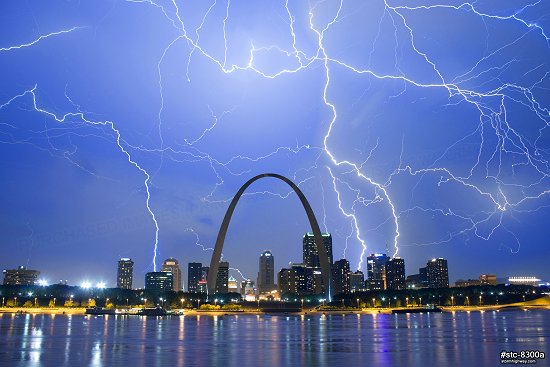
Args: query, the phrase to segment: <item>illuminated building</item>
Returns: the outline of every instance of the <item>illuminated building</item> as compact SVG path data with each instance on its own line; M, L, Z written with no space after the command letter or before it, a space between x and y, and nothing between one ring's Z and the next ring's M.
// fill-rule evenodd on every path
M243 297L248 300L247 296L253 295L255 298L256 290L254 281L250 280L251 279L246 279L241 282L241 285L240 292Z
M350 268L349 261L345 259L340 259L342 260L335 261L332 267L332 276L334 288L334 294L345 293L350 293Z
M207 281L206 279L202 279L198 282L197 287L197 293L201 293L206 294L207 292Z
M270 292L276 288L274 281L274 257L270 251L265 251L260 255L259 262L259 269L257 281L259 294L260 293Z
M172 291L173 289L176 293L182 289L182 282L181 271L179 265L178 260L171 258L164 260L161 271L164 272L168 272L172 274L173 278Z
M8 270L3 270L4 277L3 284L6 285L35 285L39 276L40 272L36 270L30 270L23 266L18 267L20 268Z
M117 280L117 288L124 289L132 289L133 275L133 266L134 262L129 258L122 258L118 261Z
M290 268L294 271L295 287L295 292L299 295L306 295L315 293L315 288L314 269L303 264L292 264Z
M234 277L230 276L228 279L228 292L233 293L238 293L238 285L237 281Z
M216 281L216 285L215 292L218 293L228 293L228 289L229 267L229 263L225 261L220 261L218 269L218 273Z
M160 271L162 272L150 272L146 273L145 278L145 289L155 291L164 292L173 290L173 278L172 273L166 272Z
M389 259L386 254L372 254L367 257L367 290L382 290L386 289L386 264Z
M447 260L442 258L432 259L433 260L428 261L426 268L427 275L428 281L428 286L431 288L449 288L449 282Z
M288 293L296 293L296 288L295 271L292 269L284 268L279 271L278 276L278 282L277 282L279 293L282 295Z
M405 268L405 264L403 259L397 257L387 260L385 271L386 275L386 289L393 290L401 290L406 288Z
M365 290L364 274L362 271L358 270L356 272L352 273L350 273L350 290L352 293L356 292L360 292Z
M315 268L320 268L320 262L318 252L315 244L313 232L307 232L303 237L303 264L308 267ZM333 260L332 251L332 238L330 233L321 233L322 237L329 260L329 265L331 265Z
M509 284L514 285L523 285L538 286L538 285L541 280L535 277L529 276L515 276L513 277L509 277L508 280Z
M202 263L192 262L191 261L188 265L188 286L187 291L191 293L197 293L198 291L198 284L201 279L202 281Z
M497 285L497 282L496 275L490 274L482 274L479 276L479 280L480 284L485 285Z

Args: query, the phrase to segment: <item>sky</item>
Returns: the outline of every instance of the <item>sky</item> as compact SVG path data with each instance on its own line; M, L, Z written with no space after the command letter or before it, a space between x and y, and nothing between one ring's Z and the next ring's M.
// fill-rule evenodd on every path
M407 275L414 274L432 257L447 258L451 280L475 278L484 273L506 276L535 276L549 281L550 128L550 4L543 1L355 1L341 0L309 1L168 1L154 0L66 1L3 1L0 10L0 269L11 269L21 265L41 271L41 276L53 283L63 278L76 285L85 280L116 286L117 259L128 256L134 260L134 286L143 286L145 272L159 269L164 258L178 258L187 281L187 262L208 264L222 218L234 194L249 178L262 173L280 173L297 183L313 207L322 230L332 234L334 259L348 258L352 269L365 271L367 254L385 252L405 259ZM259 253L271 249L277 269L302 260L302 235L311 229L297 196L281 181L267 177L253 184L239 202L228 232L223 253L237 279L257 277Z

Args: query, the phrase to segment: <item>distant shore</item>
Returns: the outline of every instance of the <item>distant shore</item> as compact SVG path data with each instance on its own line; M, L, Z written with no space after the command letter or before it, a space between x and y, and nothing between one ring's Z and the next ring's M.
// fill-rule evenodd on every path
M355 314L391 314L393 310L408 311L414 313L422 310L417 307L401 307L399 308L365 308L359 309L353 308L324 310L310 309L306 309L296 312L281 312L274 313L251 309L247 310L219 310L211 311L191 309L184 309L182 314L190 316L210 316L233 315L269 315L273 314L312 315L332 315ZM496 311L515 309L521 309L525 310L538 309L550 310L550 304L530 304L528 302L505 305L471 306L445 306L437 307L443 312L473 312ZM0 313L21 314L39 314L62 315L85 315L86 308L68 308L63 307L47 308L0 307ZM430 310L422 309L427 312Z

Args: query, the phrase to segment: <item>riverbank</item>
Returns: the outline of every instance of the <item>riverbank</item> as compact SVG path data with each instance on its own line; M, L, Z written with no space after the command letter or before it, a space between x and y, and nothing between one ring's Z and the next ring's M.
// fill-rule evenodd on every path
M310 309L294 312L265 312L258 310L246 310L234 311L224 310L208 311L192 309L184 309L182 314L188 316L213 316L236 315L256 315L260 316L265 315L337 315L360 314L390 314L396 310L405 311L402 313L409 313L428 312L425 308L421 309L416 307L404 307L400 308L373 308L333 310L322 310ZM443 312L473 312L500 311L517 309L528 310L550 310L550 305L531 305L522 303L520 304L479 306L470 306L438 307ZM85 315L86 308L65 308L61 307L55 308L16 308L12 307L8 308L0 308L0 313L23 314L39 314L62 315ZM175 315L180 315L176 310Z

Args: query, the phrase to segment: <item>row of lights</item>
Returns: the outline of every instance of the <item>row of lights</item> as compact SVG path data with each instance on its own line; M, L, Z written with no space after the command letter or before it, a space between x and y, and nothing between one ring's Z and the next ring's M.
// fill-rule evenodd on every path
M89 289L94 288L94 287L90 281L85 281L81 283L80 287L84 289ZM37 282L39 286L48 286L49 282L47 280L43 279L39 279ZM96 283L95 288L101 289L105 289L106 287L106 283L101 281L101 282Z

